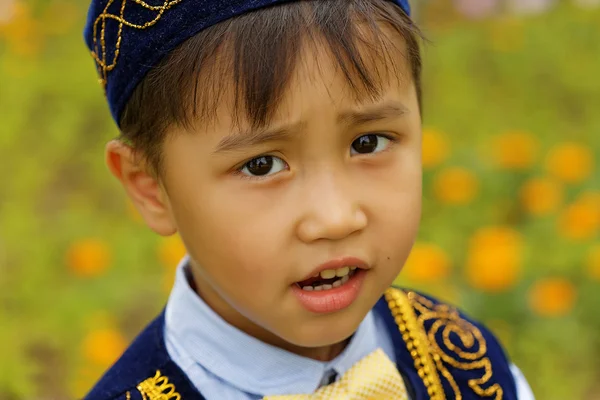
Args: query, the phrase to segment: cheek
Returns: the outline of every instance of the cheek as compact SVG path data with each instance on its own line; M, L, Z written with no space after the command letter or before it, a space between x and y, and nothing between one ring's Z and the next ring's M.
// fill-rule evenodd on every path
M220 286L233 286L238 287L242 284L250 284L256 287L265 287L275 279L283 279L277 267L282 261L277 249L283 249L281 235L275 234L285 228L281 226L282 220L268 217L268 209L263 209L250 199L220 194L218 190L213 190L210 199L195 193L185 197L196 201L190 201L180 210L188 210L177 217L181 235L185 240L192 257L201 265L205 273Z
M372 191L378 194L372 198L372 204L376 204L373 218L374 234L378 236L376 240L380 253L386 262L390 262L390 268L401 268L409 254L418 232L421 217L422 199L422 176L419 159L415 157L411 160L405 160L385 179L380 182L380 187Z

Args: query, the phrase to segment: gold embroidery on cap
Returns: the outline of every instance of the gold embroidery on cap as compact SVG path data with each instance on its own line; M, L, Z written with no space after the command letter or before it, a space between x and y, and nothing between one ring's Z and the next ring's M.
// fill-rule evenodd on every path
M107 4L103 11L96 19L93 26L93 49L91 53L97 65L98 71L100 75L100 82L104 88L106 88L108 73L114 69L117 64L121 45L123 29L124 26L135 29L142 30L155 25L162 17L167 10L184 0L163 0L163 4L158 6L153 6L148 4L142 0L130 0L147 10L157 12L152 20L148 21L141 25L127 21L124 16L125 10L128 0L121 0L121 5L119 15L111 14L108 10L115 0L108 0ZM106 29L106 21L112 19L119 23L114 51L110 56L111 60L109 62L109 55L107 55L107 48L105 39ZM100 44L97 36L99 24L100 26Z
M402 291L394 288L391 288L386 291L385 296L393 316L402 336L413 359L415 367L419 376L422 380L431 399L434 400L445 400L445 396L443 388L434 363L435 355L432 357L425 332L421 326L419 326L415 312L406 294Z
M446 365L462 370L470 370L483 369L483 375L479 378L469 380L468 385L479 397L493 397L497 400L503 399L503 388L497 383L484 389L483 386L489 383L493 375L491 360L487 356L487 342L478 328L461 317L456 309L444 304L435 304L431 301L413 292L408 292L408 297L411 305L420 314L417 320L420 327L424 330L425 322L433 320L432 324L426 333L430 348L437 368L448 381L454 392L454 399L459 400L463 398L458 386L452 375L447 369ZM461 347L455 345L450 338L450 334L454 334L460 339ZM439 343L436 335L441 332L441 343Z
M176 390L175 386L169 382L168 377L162 376L160 371L157 371L155 376L147 379L138 385L137 389L142 396L143 400L181 400L181 396Z

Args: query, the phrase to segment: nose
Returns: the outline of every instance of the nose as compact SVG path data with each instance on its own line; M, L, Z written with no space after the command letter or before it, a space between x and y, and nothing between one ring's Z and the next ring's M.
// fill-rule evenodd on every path
M368 218L358 198L359 188L350 188L351 184L346 184L342 178L332 176L328 179L321 179L319 184L310 185L311 189L305 190L304 204L305 210L297 226L297 234L301 241L308 243L318 240L340 240L364 229L368 223Z

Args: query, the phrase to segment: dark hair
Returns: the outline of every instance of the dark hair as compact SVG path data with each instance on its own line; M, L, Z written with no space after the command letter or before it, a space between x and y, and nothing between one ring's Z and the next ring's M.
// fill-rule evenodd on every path
M404 45L402 55L410 67L418 98L421 104L421 60L419 44L420 33L417 27L401 8L387 0L305 0L268 7L222 22L203 31L183 43L151 70L134 92L125 108L120 120L121 138L132 146L136 155L143 156L152 172L158 176L162 174L162 148L168 128L175 125L191 128L197 121L207 122L214 118L228 82L234 91L234 108L237 119L242 115L255 127L265 126L276 109L294 71L300 51L308 40L326 44L355 95L376 97L385 83L381 72L399 74L392 54L397 54ZM375 59L383 60L387 71L375 71L369 61ZM386 33L387 28L392 30L393 37ZM398 34L405 42L398 43Z

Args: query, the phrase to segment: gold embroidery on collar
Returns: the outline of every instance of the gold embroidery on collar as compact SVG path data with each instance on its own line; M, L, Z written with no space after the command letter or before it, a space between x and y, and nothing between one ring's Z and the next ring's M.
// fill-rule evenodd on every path
M408 297L411 307L419 312L418 321L419 327L424 330L425 322L433 320L432 324L426 333L430 348L437 368L448 381L454 392L455 400L462 400L462 395L458 386L452 375L447 369L446 365L463 370L472 370L483 369L483 375L479 378L469 380L468 385L479 397L493 397L497 400L503 400L503 389L497 382L484 390L483 386L489 383L493 374L491 361L487 356L487 344L481 332L477 327L460 317L457 310L445 304L435 304L431 301L413 292L408 292ZM462 346L456 346L450 339L451 333L459 338ZM435 337L441 331L441 344Z
M137 389L142 396L143 400L181 400L181 396L176 390L175 386L169 382L167 377L161 375L161 371L157 371L155 376L147 379L138 385Z
M112 14L108 12L109 8L116 0L108 0L107 4L103 11L96 19L93 26L93 49L91 53L97 65L100 76L100 82L105 89L106 86L108 73L114 69L117 63L121 45L123 28L124 26L139 30L143 30L156 24L162 17L165 11L184 0L163 0L163 4L158 6L153 6L148 4L142 0L131 0L135 3L147 10L156 12L154 18L141 25L127 21L124 16L126 5L129 0L121 0L121 5L119 15ZM105 40L107 20L114 20L118 22L118 28L114 52L111 56L112 60L109 63L107 52L107 48ZM100 24L100 43L98 43L97 32Z
M432 400L445 400L444 391L434 363L435 355L432 357L430 353L425 332L418 324L417 318L413 308L404 292L391 288L386 291L385 296L389 307L402 336L413 359L415 367L426 388L429 395Z

